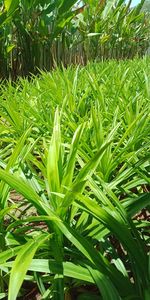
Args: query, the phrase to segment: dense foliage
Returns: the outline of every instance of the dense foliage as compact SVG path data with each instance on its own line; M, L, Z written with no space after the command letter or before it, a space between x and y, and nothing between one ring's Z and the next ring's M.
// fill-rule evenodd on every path
M148 258L149 230L148 215L150 208L150 154L150 63L148 59L119 62L114 61L97 64L89 64L85 67L74 68L70 67L66 70L57 69L51 73L43 73L38 77L34 77L30 82L22 78L14 84L1 85L0 108L0 209L0 298L7 298L7 289L9 285L8 300L23 299L33 299L38 292L42 299L93 299L116 300L123 299L148 300L150 291L149 282L150 278Z
M140 4L134 8L131 8L131 0L127 1L123 0L88 0L84 1L70 0L4 0L0 2L1 11L0 16L0 78L9 77L16 79L17 75L26 75L30 73L37 73L38 69L44 69L48 70L56 65L61 64L65 66L71 63L77 63L84 64L91 60L101 60L113 58L131 58L145 54L149 44L149 19L141 9L145 1L141 0Z
M142 10L148 13L150 12L150 1L149 0L145 0Z

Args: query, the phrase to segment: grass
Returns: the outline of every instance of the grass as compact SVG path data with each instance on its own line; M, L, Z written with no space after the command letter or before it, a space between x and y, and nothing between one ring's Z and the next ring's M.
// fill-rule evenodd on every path
M30 298L34 299L34 291L40 294L42 299L85 299L124 300L135 299L148 300L150 289L149 283L148 254L149 237L148 226L148 215L150 208L150 181L149 177L150 167L149 161L150 135L150 66L148 57L131 61L110 61L98 64L89 64L83 68L57 69L50 73L41 72L40 76L32 77L30 81L26 79L19 79L14 85L10 82L1 85L0 108L0 141L1 145L0 156L0 203L1 207L0 216L1 243L0 262L0 297L12 300L29 298L28 294L30 289ZM11 196L15 193L16 197Z

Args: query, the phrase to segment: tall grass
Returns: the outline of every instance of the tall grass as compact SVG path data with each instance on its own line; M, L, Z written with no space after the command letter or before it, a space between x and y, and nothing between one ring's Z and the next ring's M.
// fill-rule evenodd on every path
M10 83L1 86L0 107L0 141L1 145L0 156L0 201L1 209L0 213L1 243L0 263L1 297L13 300L27 297L29 281L40 293L42 299L111 299L134 299L149 300L149 287L148 250L149 237L148 228L148 214L150 206L149 196L150 182L149 177L150 117L149 104L150 98L149 89L150 79L149 60L146 59L120 62L112 61L99 64L89 64L85 67L75 68L71 67L66 70L57 69L51 73L41 72L40 77L33 77L31 81L19 79L14 86Z
M1 42L0 49L0 78L11 77L14 81L18 75L24 76L32 73L36 74L39 69L49 70L57 65L84 64L91 60L103 60L112 58L121 59L144 55L149 45L149 19L141 9L145 0L141 0L140 4L134 8L131 8L131 1L120 0L110 1L89 0L80 2L75 0L52 1L42 0L26 1L22 0L0 1L1 12L0 25Z

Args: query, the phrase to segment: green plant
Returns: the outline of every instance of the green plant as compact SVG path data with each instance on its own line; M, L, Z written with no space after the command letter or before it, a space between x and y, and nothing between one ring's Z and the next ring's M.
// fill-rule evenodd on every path
M7 1L1 1L0 5L3 9L2 18L3 32L2 30L3 47L1 50L1 55L5 57L7 72L5 71L3 77L10 74L11 78L15 79L17 75L27 75L31 72L36 73L38 68L42 68L49 69L53 67L54 63L54 52L55 44L66 26L78 12L78 10L72 10L72 8L77 1L75 0L65 1L67 0L59 1L42 1L38 0L30 1L19 0Z
M36 74L40 69L49 70L57 66L67 66L71 64L85 64L89 61L94 60L102 60L113 58L117 59L132 58L136 56L143 56L148 48L149 44L149 19L145 13L141 11L145 0L141 0L140 4L134 8L131 8L131 1L120 0L110 1L97 0L79 1L75 0L51 1L46 0L42 1L38 0L31 1L17 0L4 0L0 2L1 11L0 20L0 33L1 37L0 56L1 67L0 74L1 78L9 78L16 80L17 76Z
M1 117L0 124L1 149L0 154L0 197L1 211L0 215L1 239L0 267L1 271L1 297L7 297L7 286L9 285L9 300L14 300L27 294L25 282L35 285L41 295L41 299L87 298L87 288L90 297L97 299L148 299L149 291L148 253L147 248L149 240L148 230L149 192L149 135L150 131L149 112L149 60L146 58L142 60L124 61L119 63L112 61L99 64L89 64L84 68L70 68L61 70L57 69L51 73L41 72L40 77L34 77L30 82L26 79L19 79L15 85L9 84L1 87L0 110Z
M91 1L85 1L88 3L87 7L83 12L83 22L80 22L81 25L80 30L82 36L85 41L84 45L86 60L95 59L103 59L118 58L116 59L132 58L137 55L143 55L148 47L149 35L148 20L144 14L145 13L141 13L141 9L145 1L143 0L135 7L131 9L131 1L125 2L124 0L104 1ZM84 38L88 35L88 39Z

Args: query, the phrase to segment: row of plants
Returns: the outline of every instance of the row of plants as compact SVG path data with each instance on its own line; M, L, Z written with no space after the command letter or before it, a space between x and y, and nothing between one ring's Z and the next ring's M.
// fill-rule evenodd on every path
M41 72L40 76L31 78L30 82L26 79L19 79L15 84L9 83L1 85L0 96L0 244L0 299L14 300L19 299L38 299L82 300L86 299L121 300L149 300L150 290L150 278L148 253L149 247L149 227L148 217L150 209L150 159L149 155L150 145L150 61L146 59L119 62L111 61L98 64L93 63L81 68L57 69L50 73Z
M63 64L65 66L74 63L86 64L89 60L104 60L110 58L131 58L144 55L149 45L149 18L146 13L141 11L145 1L143 0L135 7L131 7L132 1L118 0L88 0L84 1L70 0L36 0L32 1L18 0L0 0L1 11L0 16L0 78L10 77L14 80L19 75L27 75L30 73L37 73L39 68L48 70L57 65Z

